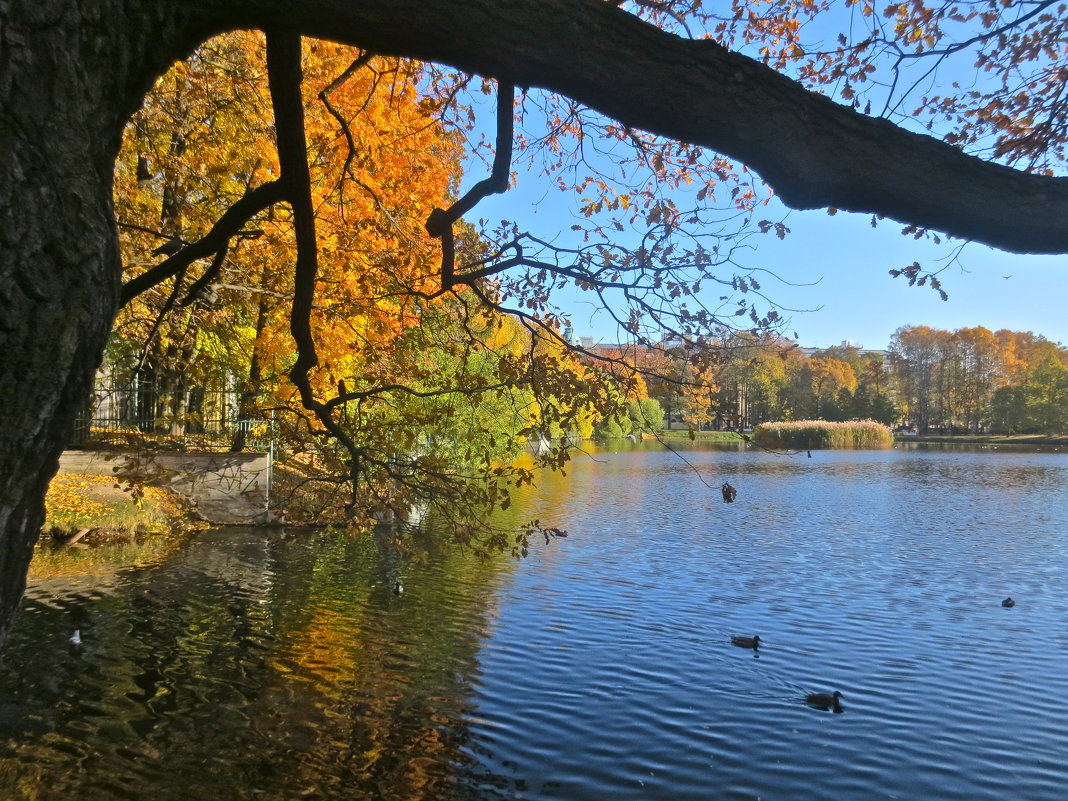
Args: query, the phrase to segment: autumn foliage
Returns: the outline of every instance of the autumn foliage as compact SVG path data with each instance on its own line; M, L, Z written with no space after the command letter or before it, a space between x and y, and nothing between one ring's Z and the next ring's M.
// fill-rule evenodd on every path
M173 420L189 417L188 386L215 383L238 395L243 418L276 414L293 452L305 460L299 481L319 485L347 509L400 509L430 498L508 503L502 486L528 483L532 473L510 461L530 438L556 445L546 463L563 464L568 437L655 429L659 411L695 426L742 428L773 418L931 418L899 368L892 388L881 357L833 350L805 358L778 333L782 319L741 257L751 236L788 236L787 224L761 215L771 193L746 168L712 152L627 127L563 97L319 41L268 38L241 31L210 41L162 77L129 127L116 174L116 204L127 273L124 310L112 342L111 366L168 388ZM728 12L670 0L627 7L667 29L717 39L865 113L932 127L958 146L1048 173L1064 156L1064 54L1047 44L1065 32L1055 4L974 3L932 7L917 3L735 1ZM471 213L487 194L504 191L514 181L513 164L535 169L580 200L571 238L543 237L508 221L475 223ZM588 295L616 326L625 344L593 350L566 341L567 316L555 298L567 284ZM992 425L993 413L975 400L1010 386L988 377L977 378L941 418L973 427ZM923 70L948 69L962 58L985 77L969 92L924 95ZM497 139L475 132L478 95L496 97ZM484 156L489 176L461 194L462 165L474 154ZM896 271L942 291L937 278L916 265Z
M666 27L700 31L868 114L887 117L901 124L917 123L944 136L945 140L982 156L1051 175L1063 165L1068 134L1068 108L1064 102L1068 53L1063 46L1068 34L1068 8L1062 0L966 0L954 3L907 2L864 0L731 0L729 12L714 3L636 3L637 10Z
M162 77L128 130L116 178L116 203L128 273L126 306L116 326L108 369L163 386L176 427L191 415L195 387L213 383L237 395L243 418L275 417L297 471L291 478L311 515L329 508L351 515L391 515L429 501L465 506L507 504L505 485L528 483L532 473L512 462L530 438L546 438L556 446L543 459L556 465L566 457L566 436L589 436L597 417L612 412L633 395L633 380L617 391L621 377L580 363L565 345L552 318L507 315L493 303L505 290L487 280L447 281L442 271L441 237L428 235L428 219L454 202L461 173L461 136L441 119L458 111L432 89L435 79L414 62L378 58L325 42L306 42L302 51L304 120L317 264L311 295L301 296L291 264L300 258L292 208L271 193L283 176L275 145L278 134L262 36L239 32L210 42ZM173 271L167 266L214 235L236 208L265 195L216 252ZM470 226L453 225L448 244L464 264L481 259L487 248ZM315 354L301 357L293 327L302 318L293 301L303 297Z
M310 41L305 51L306 121L314 204L317 210L320 274L312 317L321 363L312 380L323 393L388 361L399 335L420 320L414 293L428 290L437 253L422 228L429 211L448 197L460 175L458 147L416 95L412 63L367 59L348 72L359 54L336 45ZM210 42L163 77L129 128L115 183L120 225L131 279L166 254L173 239L191 243L204 236L229 207L250 189L278 179L278 167L261 36L240 32ZM209 281L197 283L185 273L138 296L125 311L116 333L141 349L138 366L148 370L169 369L196 380L214 369L256 384L286 373L294 357L288 322L294 245L287 206L273 203L245 224Z
M890 367L904 419L922 432L936 431L947 433L1062 433L1068 430L1068 349L1031 332L993 331L980 326L949 331L923 326L905 326L896 331L890 345Z

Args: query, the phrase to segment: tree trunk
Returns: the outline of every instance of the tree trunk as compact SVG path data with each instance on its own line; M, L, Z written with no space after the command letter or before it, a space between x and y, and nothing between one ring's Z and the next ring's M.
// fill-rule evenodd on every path
M115 30L129 4L64 2L60 0L0 0L0 355L0 383L4 406L0 419L0 639L2 643L24 588L26 572L44 515L43 498L78 411L85 403L117 307L120 265L112 211L111 176L123 125L151 79L153 59L145 57L137 70L144 77L132 80L130 66L140 54Z
M248 378L241 391L230 451L235 453L243 451L246 445L248 428L253 417L260 415L259 404L259 395L262 383L262 369L260 355L260 341L266 326L269 308L266 296L260 296L252 348Z

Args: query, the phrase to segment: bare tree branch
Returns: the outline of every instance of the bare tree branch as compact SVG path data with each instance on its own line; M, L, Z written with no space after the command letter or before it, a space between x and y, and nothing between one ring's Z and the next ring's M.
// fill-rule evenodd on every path
M360 460L364 453L332 416L331 408L317 399L310 382L310 373L318 364L311 319L318 269L318 248L305 131L302 93L301 38L298 33L267 31L267 57L269 86L274 107L277 144L283 189L292 210L296 247L293 305L291 315L291 333L297 347L297 358L288 376L297 388L304 407L315 414L320 423L351 455L350 475L354 504L360 475Z
M181 272L196 260L213 255L226 246L231 238L239 233L244 225L256 214L284 198L284 191L282 181L273 181L250 190L229 208L206 235L196 242L191 243L152 268L123 284L120 300L123 305L146 290Z
M482 200L490 195L507 191L510 174L514 120L513 103L515 86L501 82L498 87L496 120L497 126L495 156L490 176L478 182L462 197L445 210L435 209L426 221L426 229L429 234L441 240L442 246L441 279L443 288L449 289L463 278L455 280L455 240L452 226L465 214L471 210Z

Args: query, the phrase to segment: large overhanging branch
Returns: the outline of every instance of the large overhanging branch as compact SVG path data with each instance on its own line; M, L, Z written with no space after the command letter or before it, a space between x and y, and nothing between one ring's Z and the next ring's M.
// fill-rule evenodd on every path
M453 0L446 2L408 0L245 0L231 4L202 3L217 28L276 23L312 36L348 42L380 52L442 62L523 86L536 86L567 95L631 127L705 146L744 162L766 179L786 204L795 208L833 207L878 215L1011 251L1037 253L1068 253L1068 179L1031 175L970 156L934 138L912 133L881 119L868 117L809 91L771 69L707 40L686 40L660 30L602 0Z
M378 385L365 390L347 390L343 383L339 386L339 394L323 404L326 408L333 409L351 402L357 402L381 395L395 393L407 395L411 397L428 399L459 395L474 396L507 389L510 385L504 382L498 382L493 384L483 384L472 387L451 387L433 390L420 390L403 384L395 383Z

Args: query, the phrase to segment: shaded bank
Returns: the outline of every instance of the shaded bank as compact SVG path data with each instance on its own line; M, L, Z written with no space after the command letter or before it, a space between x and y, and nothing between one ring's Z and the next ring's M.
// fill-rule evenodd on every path
M45 499L46 519L41 534L55 541L73 543L88 535L97 540L100 534L126 536L145 534L164 534L187 527L192 521L180 499L168 491L155 487L134 487L107 476L72 473L60 473L51 482Z
M73 473L90 476L102 476L139 486L153 485L162 487L184 498L195 517L216 524L269 524L273 521L268 509L273 460L269 453L202 453L156 450L128 451L82 451L64 451L60 459L59 474Z
M928 434L924 435L895 435L895 441L905 443L951 444L958 445L1002 445L1016 447L1068 447L1068 435L1043 435L1039 434L1027 435L945 435Z

